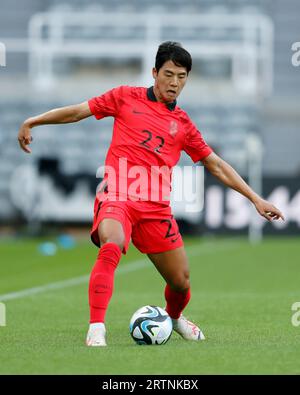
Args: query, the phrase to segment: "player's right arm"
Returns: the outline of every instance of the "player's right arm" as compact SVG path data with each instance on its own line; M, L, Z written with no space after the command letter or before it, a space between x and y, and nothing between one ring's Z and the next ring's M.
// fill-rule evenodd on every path
M32 142L31 129L34 127L42 125L53 124L74 123L86 118L92 115L88 101L82 103L74 105L54 109L34 117L31 117L25 120L21 126L18 135L18 139L21 149L27 153L31 153L31 149L27 146Z

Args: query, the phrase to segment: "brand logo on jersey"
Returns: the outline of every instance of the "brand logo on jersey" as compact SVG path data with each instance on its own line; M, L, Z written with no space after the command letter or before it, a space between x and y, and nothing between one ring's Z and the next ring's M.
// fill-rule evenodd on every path
M146 114L148 113L140 111L139 111L135 109L134 109L131 111L135 114L140 114L138 115Z
M170 124L169 130L171 135L174 136L177 134L178 130L178 125L176 121L171 121Z

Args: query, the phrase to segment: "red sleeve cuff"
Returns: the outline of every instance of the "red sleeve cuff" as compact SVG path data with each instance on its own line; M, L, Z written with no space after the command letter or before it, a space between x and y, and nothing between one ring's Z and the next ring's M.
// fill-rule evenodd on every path
M191 155L191 157L194 163L196 163L202 160L211 154L214 151L208 146L200 152L194 155Z
M101 119L101 118L98 114L97 116L97 111L96 107L95 98L91 98L93 99L88 100L88 103L90 110L95 117L97 119Z

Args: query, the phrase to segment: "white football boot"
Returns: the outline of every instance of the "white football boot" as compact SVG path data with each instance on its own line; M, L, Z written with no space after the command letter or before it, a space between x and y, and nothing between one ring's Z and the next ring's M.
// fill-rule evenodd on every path
M187 340L191 340L196 341L205 340L205 336L204 335L198 326L193 323L185 318L182 314L178 319L172 319L173 326L173 330L179 334L182 337Z
M105 337L106 333L105 327L104 324L98 323L100 324L90 324L86 340L86 345L89 346L96 347L107 346Z

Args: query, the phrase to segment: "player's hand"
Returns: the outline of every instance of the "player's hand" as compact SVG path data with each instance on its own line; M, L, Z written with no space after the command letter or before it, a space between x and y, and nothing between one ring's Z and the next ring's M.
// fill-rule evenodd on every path
M274 205L263 199L258 199L258 200L254 202L255 207L259 214L265 218L270 222L273 220L277 220L281 218L283 220L285 220L283 214Z
M19 144L21 149L27 153L31 153L31 149L27 146L33 141L33 137L31 135L31 129L29 125L24 122L22 126L21 126L18 134L18 138Z

